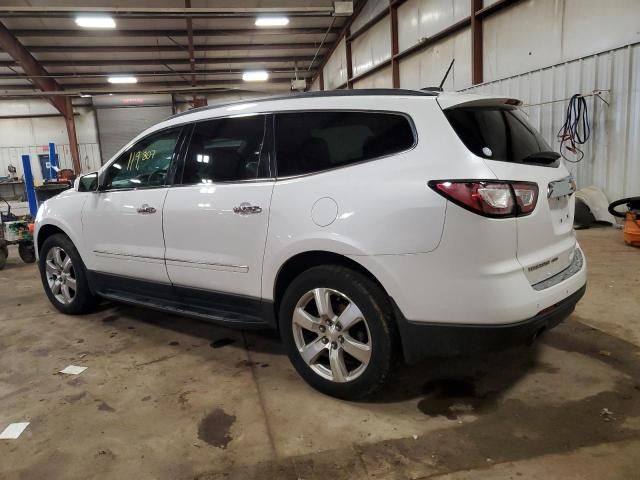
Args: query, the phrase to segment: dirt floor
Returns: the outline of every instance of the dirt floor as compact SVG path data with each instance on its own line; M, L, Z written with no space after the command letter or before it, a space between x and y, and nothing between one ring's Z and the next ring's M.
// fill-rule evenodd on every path
M609 228L578 232L589 263L588 292L568 321L544 335L536 345L492 355L434 361L400 369L386 390L367 402L345 402L326 397L307 387L290 366L275 335L234 331L190 320L107 303L98 312L83 318L55 314L43 293L35 265L22 264L13 249L8 266L0 274L0 432L8 423L28 421L30 425L17 440L0 440L0 479L265 479L403 479L407 478L470 479L625 479L638 478L640 458L640 250L624 246L621 231ZM70 364L89 367L76 377L56 372Z

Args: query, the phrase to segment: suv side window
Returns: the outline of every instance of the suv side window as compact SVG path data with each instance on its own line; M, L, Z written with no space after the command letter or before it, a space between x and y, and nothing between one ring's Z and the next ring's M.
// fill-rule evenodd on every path
M263 146L265 138L266 115L253 115L239 117L223 118L199 122L195 124L186 156L182 184L191 184L251 180L270 176L268 155L263 154Z
M372 159L400 152L411 148L415 142L414 132L410 121L403 115L399 114L375 112L324 111L306 111L308 112L282 113L276 114L276 158L279 177L311 173Z
M165 185L167 174L181 130L181 127L153 134L141 140L119 156L116 161L111 164L106 173L104 184L104 189L120 189L157 187Z

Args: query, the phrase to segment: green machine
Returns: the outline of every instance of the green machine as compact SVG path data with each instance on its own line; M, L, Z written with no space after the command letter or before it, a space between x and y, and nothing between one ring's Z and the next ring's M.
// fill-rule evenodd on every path
M17 244L20 258L26 263L34 263L36 259L33 238L33 219L30 215L22 216L17 216L11 213L11 207L4 199L0 199L7 204L7 209L6 213L0 212L0 270L4 268L8 255L8 246Z

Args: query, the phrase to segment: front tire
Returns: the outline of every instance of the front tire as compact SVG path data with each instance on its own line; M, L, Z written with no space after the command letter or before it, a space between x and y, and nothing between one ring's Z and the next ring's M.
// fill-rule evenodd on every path
M294 279L283 296L279 314L279 326L290 360L296 370L308 384L327 395L344 399L357 399L370 395L385 384L394 363L397 350L397 337L389 298L379 285L361 273L345 267L328 265L311 268Z
M55 234L45 240L40 251L39 268L44 289L50 301L56 309L65 314L80 314L90 312L97 303L97 298L91 293L88 282L85 267L77 250L69 238L63 234Z

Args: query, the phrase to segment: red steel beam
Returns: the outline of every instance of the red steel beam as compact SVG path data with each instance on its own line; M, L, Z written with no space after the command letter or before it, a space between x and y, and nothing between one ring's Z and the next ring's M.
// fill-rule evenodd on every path
M45 77L48 73L30 53L11 33L1 22L0 25L0 48L10 55L24 71L28 75L35 76L31 80L34 86L44 92L59 91L64 90L54 79ZM46 99L64 116L68 135L74 170L76 174L80 174L81 169L73 109L70 98L61 96L51 96Z
M389 10L390 20L392 59L391 63L392 69L392 88L400 88L399 60L396 56L399 52L399 43L397 6L390 3Z
M189 58L191 73L191 86L196 86L195 67L194 45L193 38L193 25L191 17L187 15L186 22L188 38L188 44ZM191 0L185 0L185 8L191 8Z
M353 70L352 55L351 44L350 40L345 42L346 48L346 59L347 81L347 88L353 88L353 82L350 80L353 76ZM345 38L350 37L350 28L348 28L345 34Z
M471 0L471 28L472 68L472 84L475 85L483 82L483 19L477 14L483 7L483 0Z

